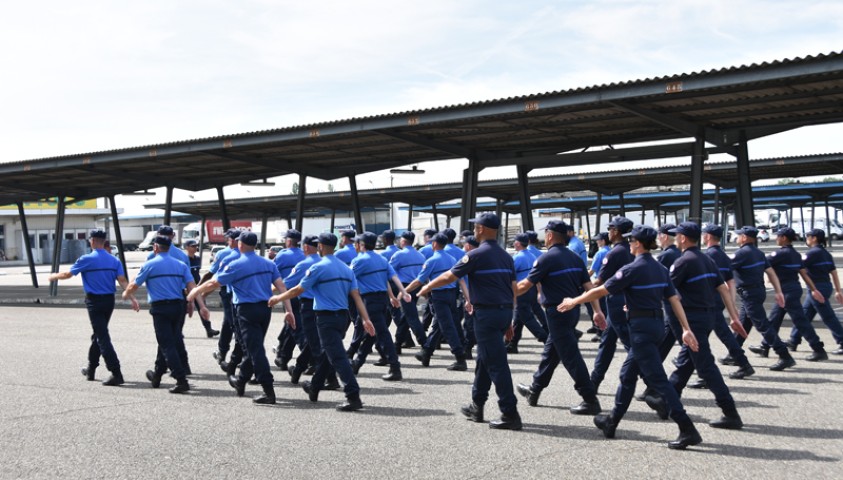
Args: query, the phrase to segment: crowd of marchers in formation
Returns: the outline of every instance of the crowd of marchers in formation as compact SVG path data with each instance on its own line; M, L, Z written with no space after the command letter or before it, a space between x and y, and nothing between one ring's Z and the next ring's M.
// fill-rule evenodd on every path
M214 356L237 396L243 396L249 384L261 386L255 404L275 404L274 378L264 346L274 305L283 304L285 321L277 340L274 363L316 403L322 390L344 389L345 401L336 408L342 412L364 409L356 376L373 352L371 365L389 367L383 381L402 381L402 350L419 347L413 358L427 368L435 351L447 345L454 360L447 370L467 371L469 359L475 361L471 399L460 411L471 421L484 423L486 402L494 384L501 416L489 422L491 429L522 430L515 392L535 407L561 361L583 401L569 409L572 414L593 416L595 426L611 439L634 397L639 376L647 387L639 397L662 418L676 421L680 435L667 446L677 450L701 443L702 437L683 407L681 396L686 387L710 390L723 415L708 424L713 428L742 429L743 421L708 344L712 331L729 352L718 363L738 367L727 376L738 381L756 373L742 346L753 326L763 339L747 349L764 358L772 352L779 358L768 369L782 372L797 364L792 355L804 337L812 351L805 361L816 362L830 358L811 321L818 313L838 345L831 353L843 355L843 329L831 306L832 294L840 304L843 298L833 258L826 249L826 232L816 229L806 233L807 252L799 253L793 244L799 239L790 227L775 233L779 249L765 256L756 246L758 230L748 225L737 231L739 247L730 257L722 249L723 227L686 222L651 228L617 216L609 222L607 232L596 235L590 266L585 245L565 221L550 220L541 235L531 230L515 235L513 256L497 243L501 221L495 214L483 213L472 220L472 231L425 230L422 248L416 249L414 232L355 233L304 235L295 230L286 231L286 247L272 260L256 254L257 235L232 229L225 234L229 246L218 253L203 277L196 242L188 239L180 250L172 245L174 231L162 225L149 256L133 280L128 279L120 262L105 249L106 235L101 229L89 232L92 252L79 258L69 271L50 275L51 282L81 273L93 335L83 375L93 382L101 356L110 375L102 384L115 387L125 381L108 329L118 282L135 312L140 310L134 293L145 283L158 348L153 368L145 373L152 387L159 388L167 372L175 381L170 393L189 393L191 370L182 332L186 317L198 314L210 339L219 336ZM514 385L506 356L517 353L524 328L545 346L531 383ZM617 349L618 340L626 352L612 410L604 412L596 395ZM600 345L590 373L577 344L584 332L576 329L583 303L592 322L587 332ZM213 330L204 298L218 289L223 313L221 330ZM779 331L786 312L794 325L784 340ZM666 358L679 345L670 375L663 369ZM776 300L769 314L764 306L769 284ZM350 345L343 344L350 325L354 325ZM379 238L386 249L375 252ZM803 282L809 291L803 300Z

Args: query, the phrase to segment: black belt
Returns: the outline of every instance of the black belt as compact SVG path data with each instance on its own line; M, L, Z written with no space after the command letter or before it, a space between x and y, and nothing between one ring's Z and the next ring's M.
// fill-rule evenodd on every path
M388 295L387 291L377 291L375 292L371 292L363 294L361 294L361 297L365 298L366 297L379 295L377 296L384 296Z
M300 296L300 302L303 303L308 303L312 304L314 301L314 299L312 298L301 298Z
M662 318L663 316L663 309L629 309L627 316L629 319L636 318L649 318L653 317Z
M114 293L108 294L100 294L86 293L86 298L91 299L110 298L114 298L115 294Z
M560 304L558 303L543 303L540 305L544 308L555 308Z
M764 285L762 284L750 284L748 285L744 284L736 287L739 290L744 290L764 287Z
M343 309L339 310L315 310L314 313L319 314L344 314L348 315L349 312L348 309Z
M511 310L514 306L511 303L507 304L473 304L474 309L492 309L503 310L507 309Z
M710 307L693 307L689 306L687 307L683 306L683 310L686 312L705 312L714 311L715 309L716 308Z
M181 304L185 303L185 299L170 299L166 300L163 300L150 302L150 306L169 305Z

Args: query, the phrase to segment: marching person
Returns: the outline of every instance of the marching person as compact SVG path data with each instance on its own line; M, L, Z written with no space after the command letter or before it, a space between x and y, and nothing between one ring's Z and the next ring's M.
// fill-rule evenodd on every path
M389 262L405 289L418 275L425 261L424 256L412 247L416 236L412 231L406 231L401 234L400 250L393 255ZM418 297L415 293L411 293L411 302L401 304L402 312L401 321L396 324L395 343L398 354L402 347L406 347L408 342L412 342L411 335L415 335L417 343L423 346L426 340L426 335L419 318L417 305Z
M368 316L366 308L359 294L357 282L352 270L333 254L337 244L337 237L330 233L323 233L319 236L318 247L322 259L310 267L299 284L290 290L270 298L268 303L270 307L280 302L296 297L309 290L313 292L317 325L322 346L322 354L318 360L316 370L310 382L302 382L302 388L308 395L310 401L316 402L324 381L332 366L345 385L344 390L347 400L336 408L340 411L356 411L364 408L360 396L360 389L342 342L348 327L349 297L356 303L358 313L362 318L363 329L370 335L375 335L375 329Z
M276 255L274 262L282 279L287 277L295 265L304 260L305 255L299 245L303 235L296 229L289 229L285 234L285 249ZM293 354L294 349L297 343L301 351L304 347L305 338L302 328L292 329L285 323L278 337L278 344L275 348L276 357L274 363L283 371L287 370L287 365ZM299 299L292 299L291 302L297 325L301 323Z
M153 388L158 388L165 372L169 369L172 377L176 379L176 385L169 389L170 393L187 393L190 389L186 377L189 373L186 360L181 354L185 349L181 330L183 325L185 314L192 316L194 300L200 307L200 315L210 316L202 297L191 298L186 305L184 294L185 288L189 292L196 287L189 268L182 262L170 256L172 245L171 237L164 235L160 235L155 238L152 258L145 263L123 294L123 299L132 298L140 286L146 283L151 316L158 346L154 369L145 373Z
M239 338L239 332L235 324L235 320L231 301L232 293L226 286L220 286L219 294L223 315L223 320L217 350L212 354L222 370L229 375L233 375L242 357L242 350ZM228 246L217 253L211 266L199 283L200 286L210 280L230 261L239 257L238 239L241 231L237 229L229 229L224 234ZM226 362L227 353L231 347L232 339L236 340L230 361Z
M201 279L200 274L202 259L197 255L198 249L198 242L192 238L184 241L182 245L187 255L189 262L190 271L196 285L198 285ZM220 334L220 331L213 329L210 320L199 314L202 324L205 329L208 338L212 338ZM198 302L194 302L194 311L201 312L200 306Z
M81 273L87 311L93 332L88 353L88 364L80 370L89 381L95 380L95 373L101 355L111 375L102 384L106 386L116 386L124 383L118 357L112 343L108 327L115 303L115 281L125 290L129 284L121 262L108 251L104 249L107 233L100 229L92 229L88 237L92 249L91 253L81 256L68 271L51 274L48 278L50 282L69 279ZM137 301L132 298L132 307L136 312L140 309Z
M618 425L628 409L634 394L638 376L642 375L648 386L660 394L668 406L670 417L679 425L680 433L676 440L667 443L670 449L682 449L701 443L702 439L684 408L676 391L667 379L658 348L664 334L662 302L666 298L670 303L682 329L681 336L683 342L693 351L698 351L698 343L687 322L684 311L669 277L668 271L651 256L650 251L656 248L657 231L648 226L638 225L625 235L630 238L629 245L630 251L635 257L633 262L622 267L599 287L588 291L575 298L566 298L558 308L559 312L565 312L584 302L591 302L610 294L624 294L628 311L627 336L629 344L629 351L620 372L620 384L615 395L615 405L610 414L596 416L593 421L606 438L613 438ZM618 222L612 221L617 228Z
M545 344L548 337L548 333L535 317L532 310L532 304L537 301L537 288L531 288L518 296L513 325L514 332L512 338L507 344L507 354L518 354L518 345L521 339L523 327L526 327L540 343ZM520 282L528 276L537 259L526 249L529 245L529 237L527 233L517 233L513 245L516 251L513 257L515 267L516 281Z
M504 335L512 335L511 323L515 298L515 276L513 260L497 242L500 219L493 213L483 213L468 222L474 223L474 235L481 246L469 252L451 269L421 288L420 295L425 295L440 287L454 282L463 277L468 277L470 308L475 314L474 330L477 342L476 364L471 403L462 407L461 411L470 421L484 422L484 406L488 398L490 387L494 384L499 398L498 405L502 414L500 419L488 423L492 429L522 430L522 421L517 409L517 399L514 394L511 373L507 359Z

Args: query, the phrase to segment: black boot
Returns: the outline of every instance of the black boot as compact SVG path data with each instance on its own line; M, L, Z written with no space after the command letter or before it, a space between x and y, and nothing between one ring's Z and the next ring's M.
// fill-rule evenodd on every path
M602 410L599 400L596 397L590 400L584 400L578 405L571 407L570 412L576 415L595 415L599 414Z
M227 362L225 366L226 366L225 371L228 377L229 376L234 376L237 370L237 366L239 366L234 362Z
M680 433L676 440L668 442L668 447L671 449L676 449L683 450L690 446L701 444L702 439L699 433L690 419L688 419L680 423L679 422Z
M520 415L517 411L513 411L512 413L502 414L499 420L494 420L489 423L489 427L493 429L513 430L517 431L522 429L522 423Z
M88 365L90 366L84 367L81 370L82 375L85 376L88 381L94 381L95 379L95 373L96 367L94 366Z
M603 432L604 438L614 438L616 430L618 423L614 418L612 414L608 414L606 415L596 415L593 420L594 425Z
M240 377L233 375L229 375L228 380L230 385L235 391L237 396L240 397L244 396L245 392L246 381L240 379Z
M466 360L464 356L457 356L456 361L446 368L447 370L454 371L467 371L468 367L467 366Z
M347 412L356 411L363 408L363 404L358 394L352 396L348 397L346 401L336 407L336 411Z
M402 375L401 370L399 363L394 365L390 366L389 373L380 377L385 381L400 381L404 379Z
M108 386L116 386L124 384L124 380L120 369L115 369L111 374L109 378L102 383L103 385Z
M646 396L644 400L647 405L656 412L660 419L665 420L668 418L669 413L669 409L666 403L662 397L654 392L652 394Z
M290 375L290 382L295 385L297 385L303 372L299 369L299 368L295 367L294 368L287 370Z
M432 355L426 349L422 349L420 352L416 353L414 357L421 362L422 366L427 367L429 366L431 357Z
M311 402L318 402L319 389L314 386L310 381L305 381L301 383L302 388L308 395L308 397Z
M470 420L475 422L480 423L484 421L484 409L483 405L478 405L473 402L465 406L461 407L461 413Z
M186 378L182 378L177 380L177 384L173 387L169 389L169 392L175 394L180 394L187 393L190 389L189 385Z
M793 358L787 350L783 350L783 351L779 353L780 360L770 367L770 371L782 371L788 368L793 367L796 363Z
M743 427L743 422L736 409L734 407L729 409L723 409L723 416L718 420L709 422L709 425L714 428L738 430Z
M353 360L349 363L351 363L352 370L355 376L359 373L360 368L362 367L362 363L358 360Z
M253 402L257 404L276 404L276 398L272 382L268 383L262 384L263 394L257 397L253 398Z
M157 373L152 370L147 370L145 375L147 379L151 382L151 388L159 388L161 382L162 374Z
M537 406L537 403L540 396L541 390L535 390L530 386L525 385L519 383L516 388L517 392L521 395L527 399L528 405L533 407Z

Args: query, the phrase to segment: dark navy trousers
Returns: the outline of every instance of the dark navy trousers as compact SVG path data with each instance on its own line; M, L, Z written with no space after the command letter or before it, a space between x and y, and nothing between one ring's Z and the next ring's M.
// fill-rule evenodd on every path
M507 357L506 348L503 337L506 331L511 324L512 306L502 306L498 308L476 308L474 328L477 342L477 352L474 383L472 389L472 401L478 405L484 405L488 399L490 387L494 383L498 400L499 410L504 414L514 414L517 410L517 400L514 394L512 379Z
M346 309L337 311L316 311L316 322L323 352L318 359L315 373L312 378L312 388L320 389L332 367L340 378L344 385L344 391L347 398L359 397L359 387L346 352L343 346L343 340L349 325L348 318L349 313Z
M400 345L408 339L411 331L415 336L418 344L423 344L426 335L419 318L417 305L418 299L416 291L411 293L412 298L410 303L401 302L402 313L400 322L396 323L395 344ZM406 287L409 283L403 285Z
M825 303L816 302L809 294L803 305L803 309L808 323L812 322L815 315L819 313L821 319L831 332L835 342L843 346L843 327L835 313L831 304L833 297L833 287L831 283L827 282L814 283L817 289L825 298ZM791 332L791 340L794 345L800 343L801 336L797 328L794 328Z
M88 294L85 301L93 333L91 337L91 343L88 354L88 361L89 367L96 368L99 364L99 358L102 356L108 370L114 372L120 370L120 364L115 350L112 344L108 327L115 303L115 299L114 294L104 295L98 295Z
M394 343L388 328L388 315L390 306L387 292L383 292L373 292L362 296L369 318L375 328L376 336L370 336L364 331L365 338L363 340L357 354L357 360L360 364L364 363L376 342L380 345L382 351L390 366L400 366Z
M223 311L223 322L221 328L221 332L218 341L218 350L221 355L221 359L225 357L230 348L232 337L236 340L232 354L231 363L239 364L242 359L242 347L240 346L239 333L236 323L232 301L232 293L221 290L219 294Z
M742 300L739 312L741 321L748 334L753 325L763 337L767 344L771 346L775 352L781 355L787 353L787 347L780 339L768 320L763 304L766 298L766 291L763 285L749 288L738 288L738 293ZM740 346L746 340L735 333L735 337Z
M306 338L302 329L298 327L301 321L300 308L300 298L292 298L291 304L297 324L297 329L292 329L285 322L284 326L278 336L278 346L276 350L276 357L286 360L291 359L295 348L298 344L300 352L304 349Z
M153 302L150 307L150 313L153 318L153 324L158 345L155 367L155 373L160 376L169 368L172 377L178 380L186 379L185 360L180 353L184 350L182 331L185 313L185 301L178 301L169 301L161 303Z
M450 352L460 359L465 355L464 347L461 341L454 321L456 305L457 288L433 290L429 300L432 306L438 328L428 337L426 342L423 347L428 353L432 353L437 347L443 334L450 347Z
M624 294L610 295L606 300L607 312L606 319L607 327L602 333L594 366L591 376L592 383L597 387L602 382L614 356L617 346L618 339L620 339L625 348L629 350L629 334L627 318L624 310L625 302Z
M264 345L265 338L269 327L271 316L271 308L265 302L245 303L235 305L236 322L240 332L240 339L244 353L240 368L240 381L248 381L254 374L260 385L271 385L274 379L271 373Z
M538 393L549 385L554 372L560 360L574 382L574 387L583 399L590 402L596 400L596 390L590 378L586 364L579 349L575 329L580 317L580 308L576 308L564 313L559 313L554 306L545 308L549 333L538 368L533 377L532 390Z
M786 312L790 317L796 330L807 340L812 349L817 350L822 350L824 346L817 334L811 323L806 316L803 308L802 301L803 290L801 285L798 281L794 282L781 283L781 287L785 300L785 304L784 308L774 304L772 309L768 318L772 328L778 335ZM766 339L762 341L762 345L768 346Z
M546 325L539 322L532 309L533 303L536 302L537 292L537 288L534 286L524 294L517 298L514 327L514 334L510 343L517 345L521 340L523 328L526 327L540 342L545 343L548 336ZM541 318L546 318L543 311Z

